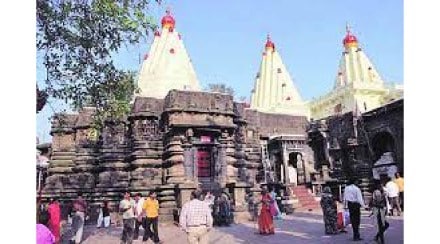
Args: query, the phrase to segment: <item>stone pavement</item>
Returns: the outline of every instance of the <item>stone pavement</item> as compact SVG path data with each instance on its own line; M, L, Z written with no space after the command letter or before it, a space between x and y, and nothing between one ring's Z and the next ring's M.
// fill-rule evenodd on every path
M239 243L253 243L258 244L277 243L281 244L286 243L371 243L375 243L374 238L376 231L372 218L368 217L369 213L363 212L360 230L363 241L357 242L351 241L352 235L351 225L346 228L348 232L332 236L326 236L324 233L324 227L321 213L316 213L302 212L283 217L285 219L275 221L276 227L276 234L269 236L263 236L256 234L257 228L256 223L249 222L244 224L235 224L228 227L217 227L210 232L210 243L220 244ZM84 244L120 244L119 238L122 232L122 227L112 227L106 230L102 229L98 229L90 225L85 228ZM160 226L159 231L160 239L166 244L183 244L187 243L185 234L176 226L172 225ZM385 235L385 242L388 244L394 244L403 243L403 217L389 217L390 226ZM141 236L138 240L133 243L141 243ZM139 235L143 234L142 227Z

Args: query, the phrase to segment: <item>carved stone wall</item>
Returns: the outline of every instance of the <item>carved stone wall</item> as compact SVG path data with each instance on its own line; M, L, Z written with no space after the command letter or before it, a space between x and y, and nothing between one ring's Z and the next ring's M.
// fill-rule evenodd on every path
M286 134L305 135L306 117L262 113L247 109L245 103L234 103L232 96L218 93L183 91L171 90L165 99L136 97L132 109L126 120L120 122L108 121L102 131L94 131L91 125L93 121L93 109L88 108L75 115L63 115L68 123L53 123L53 152L51 157L50 174L45 185L47 197L61 194L63 199L69 200L75 197L78 191L83 191L87 200L94 206L107 199L113 206L121 200L123 191L128 190L134 193L139 192L145 195L150 191L157 191L160 205L160 221L170 221L174 219L178 209L188 198L190 190L197 186L197 150L201 147L209 148L212 156L213 170L213 183L221 191L229 192L239 211L243 212L248 207L244 201L245 193L258 191L262 168L260 142L273 135ZM210 137L209 142L203 142L202 137Z

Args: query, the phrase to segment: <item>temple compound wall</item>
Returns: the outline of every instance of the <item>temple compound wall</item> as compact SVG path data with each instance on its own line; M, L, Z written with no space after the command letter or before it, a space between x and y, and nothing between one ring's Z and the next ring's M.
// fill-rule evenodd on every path
M246 104L233 102L233 97L225 94L204 92L171 90L164 99L136 97L131 112L122 122L106 121L102 131L97 131L92 127L94 108L85 108L77 114L56 114L52 123L52 154L50 159L47 178L41 196L46 201L51 197L56 196L61 198L62 202L68 202L76 197L79 191L91 204L91 219L95 219L97 213L93 209L105 199L116 205L121 200L123 191L146 193L152 190L157 191L160 204L160 220L166 222L176 220L179 210L183 203L189 200L190 191L197 188L230 195L236 219L246 218L249 214L246 196L253 193L258 195L261 184L280 182L287 184L300 179L289 179L287 167L295 164L301 177L301 181L311 181L310 177L305 176L306 171L314 161L311 148L306 144L308 123L306 116L297 116L261 113L247 108Z

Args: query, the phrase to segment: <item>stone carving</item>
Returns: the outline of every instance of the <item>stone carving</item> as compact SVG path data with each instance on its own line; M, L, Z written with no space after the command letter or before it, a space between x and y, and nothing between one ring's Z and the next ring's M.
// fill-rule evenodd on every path
M375 164L374 163L373 170L373 178L377 180L380 180L380 175L385 175L391 178L394 178L395 173L399 172L398 171L398 170L397 166L396 166L391 152L385 152Z

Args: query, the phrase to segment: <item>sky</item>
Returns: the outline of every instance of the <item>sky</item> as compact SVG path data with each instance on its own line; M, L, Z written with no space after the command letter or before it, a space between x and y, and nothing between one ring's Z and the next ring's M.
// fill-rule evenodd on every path
M151 13L159 23L168 5L176 21L176 29L181 35L202 87L210 83L224 82L235 90L237 98L244 96L249 100L254 83L254 77L258 70L267 34L270 35L299 92L305 101L325 94L332 89L343 47L342 40L345 35L347 22L351 27L352 32L357 38L361 47L386 82L403 84L403 1L382 1L378 0L358 1L340 0L336 1L322 0L307 1L287 0L270 1L256 0L247 0L235 1L231 0L213 1L193 0L189 1L163 0L161 6L152 6ZM114 59L120 67L136 71L140 68L139 57L147 53L152 40L151 38L121 51ZM51 101L37 116L37 134L41 142L50 142L50 115L67 107L56 101ZM37 57L37 81L42 87L44 78L44 69Z

